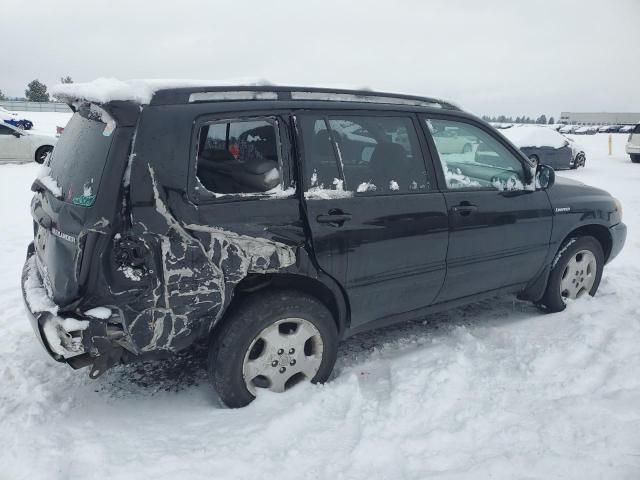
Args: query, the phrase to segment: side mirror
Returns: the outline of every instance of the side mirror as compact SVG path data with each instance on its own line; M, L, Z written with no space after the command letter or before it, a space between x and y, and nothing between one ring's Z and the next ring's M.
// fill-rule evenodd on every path
M21 136L21 134L20 133L16 131L12 131L12 135L17 138L20 138Z
M539 188L543 189L547 189L552 187L555 182L555 172L553 168L547 165L539 164L536 170L536 183Z

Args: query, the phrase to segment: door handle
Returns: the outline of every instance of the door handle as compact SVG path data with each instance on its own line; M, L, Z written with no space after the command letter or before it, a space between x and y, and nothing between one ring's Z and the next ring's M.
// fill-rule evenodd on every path
M352 215L348 213L343 212L340 210L331 210L326 214L321 214L316 217L317 223L326 223L335 225L340 226L345 222L352 219Z
M478 209L479 208L475 205L469 204L464 203L466 204L461 204L457 206L452 207L452 212L461 216L467 216L477 211Z

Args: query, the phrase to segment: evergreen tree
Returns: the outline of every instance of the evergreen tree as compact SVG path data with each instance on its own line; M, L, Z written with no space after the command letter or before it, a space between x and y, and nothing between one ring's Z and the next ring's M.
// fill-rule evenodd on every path
M28 84L28 88L25 91L25 96L28 101L37 102L49 102L49 94L46 85L42 83L36 79Z
M549 126L550 125L555 124L555 120L553 116L551 116L548 121Z
M69 84L74 83L72 77L68 76L65 76L60 78L60 82L63 84Z
M0 91L0 100L7 100L7 98L2 91L1 89Z

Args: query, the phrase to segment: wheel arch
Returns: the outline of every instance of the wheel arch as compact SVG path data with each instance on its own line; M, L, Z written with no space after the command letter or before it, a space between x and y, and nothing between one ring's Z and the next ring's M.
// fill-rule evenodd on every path
M246 276L235 286L232 299L222 315L222 320L217 324L222 324L226 316L248 296L263 293L270 290L297 290L312 296L325 305L333 316L340 338L348 327L348 310L346 300L342 291L336 286L329 286L320 279L294 273L279 272L266 274L253 273ZM219 326L215 324L214 329Z
M593 236L601 245L604 253L605 263L607 262L612 251L613 241L611 234L608 228L599 224L588 224L576 228L563 238L558 249L558 252L569 238L580 236Z
M558 246L554 251L550 251L544 266L538 274L524 289L518 296L520 299L538 302L544 294L551 270L551 264L568 240L575 237L584 236L592 236L599 242L602 247L604 256L604 263L606 264L612 251L613 241L611 234L606 226L599 224L586 224L575 228L565 235L559 243L554 243Z

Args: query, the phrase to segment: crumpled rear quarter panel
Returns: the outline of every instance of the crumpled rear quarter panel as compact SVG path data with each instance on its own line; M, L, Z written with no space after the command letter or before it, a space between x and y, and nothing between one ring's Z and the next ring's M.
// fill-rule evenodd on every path
M186 194L191 122L172 123L168 122L151 122L157 142L135 142L131 168L131 231L129 236L144 244L147 257L140 280L120 279L139 291L123 308L125 333L135 350L140 353L161 350L177 351L189 345L197 338L206 335L230 303L235 285L250 273L269 273L283 270L294 265L304 238L297 199L259 199L224 202L203 206L192 203ZM144 133L143 127L137 137Z

